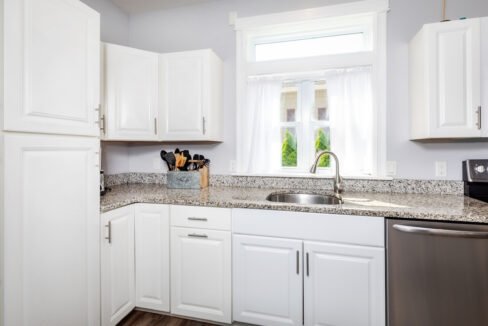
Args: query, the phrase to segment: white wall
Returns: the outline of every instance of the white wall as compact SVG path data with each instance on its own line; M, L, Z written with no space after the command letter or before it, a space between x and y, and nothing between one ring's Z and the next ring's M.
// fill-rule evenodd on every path
M224 61L224 83L225 139L224 143L215 145L178 146L202 154L212 159L212 173L229 173L229 161L235 158L235 35L233 29L228 23L228 13L235 10L239 16L248 16L341 3L348 0L301 0L218 0L209 3L163 11L138 14L130 17L130 45L138 48L160 52L189 50L211 47ZM468 158L488 158L488 143L428 144L420 144L409 141L408 93L408 42L424 23L440 21L440 0L390 0L391 11L388 16L388 125L387 154L388 160L397 161L398 177L405 178L435 179L434 162L440 160L448 162L448 179L461 179L461 161ZM175 145L130 145L128 150L130 159L128 165L117 158L117 162L106 164L107 174L126 169L131 172L156 172L163 171L154 165L161 149L173 150ZM488 1L484 0L448 1L448 14L449 18L488 16ZM106 161L112 161L110 156Z
M116 43L114 44L129 45L129 15L116 6L109 0L80 0L101 14L101 42ZM130 171L129 166L129 146L126 144L113 144L107 143L102 145L102 169L109 172L111 174L122 173Z

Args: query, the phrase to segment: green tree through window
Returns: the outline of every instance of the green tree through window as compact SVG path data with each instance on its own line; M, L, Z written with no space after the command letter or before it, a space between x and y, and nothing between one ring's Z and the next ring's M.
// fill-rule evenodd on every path
M286 130L283 140L282 147L282 166L287 167L296 167L297 165L297 145L296 140L292 133L289 132L289 130Z
M323 150L330 150L330 137L325 133L323 129L318 129L315 140L315 147L316 153ZM329 167L330 165L330 159L329 155L323 155L320 160L318 167Z

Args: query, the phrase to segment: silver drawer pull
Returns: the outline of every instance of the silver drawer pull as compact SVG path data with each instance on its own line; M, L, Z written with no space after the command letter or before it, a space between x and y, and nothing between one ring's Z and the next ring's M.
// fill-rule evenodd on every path
M109 221L107 225L104 226L107 228L108 228L108 236L104 238L109 241L108 242L110 245L112 242L112 232L111 221Z
M453 230L445 229L428 228L395 224L394 223L393 228L402 232L418 234L429 235L443 236L448 237L465 238L469 238L488 239L488 232L476 231Z
M188 237L201 238L208 238L208 236L204 234L198 234L192 233L194 234L188 234Z
M192 217L188 217L188 220L191 221L201 221L205 222L209 220L206 218Z

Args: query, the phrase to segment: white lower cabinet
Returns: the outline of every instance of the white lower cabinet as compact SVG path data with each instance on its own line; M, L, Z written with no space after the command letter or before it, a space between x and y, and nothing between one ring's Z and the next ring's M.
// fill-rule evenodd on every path
M129 313L135 306L135 279L134 272L135 268L134 245L134 206L127 206L102 214L101 247L101 276L102 284L101 288L102 300L102 326L109 326L115 325Z
M383 248L377 248L369 247L304 241L305 265L304 288L305 326L328 325L346 326L350 325L359 326L380 326L385 325L385 253Z
M234 235L233 239L234 299L234 319L246 323L260 325L302 325L303 314L302 300L303 282L302 259L302 241L298 240L271 238L240 235Z
M386 318L385 297L385 272L384 219L377 217L360 217L354 216L238 209L234 209L232 214L233 238L233 315L236 322L268 326L291 325L317 326L322 325L347 326L384 326Z
M9 326L50 325L97 326L100 322L100 262L99 170L98 163L99 140L94 138L13 133L5 133L0 141L3 155L7 155L8 159L2 158L3 195L0 218L0 325Z
M169 254L169 205L144 204L135 204L135 262L136 306L142 308L165 312L169 312L170 308L170 281Z
M231 231L219 231L203 229L172 227L171 232L171 310L173 314L231 324Z

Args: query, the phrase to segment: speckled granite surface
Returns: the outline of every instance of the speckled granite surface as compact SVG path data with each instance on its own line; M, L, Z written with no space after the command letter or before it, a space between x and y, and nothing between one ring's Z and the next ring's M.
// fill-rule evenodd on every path
M101 208L103 212L134 203L151 203L218 207L267 209L276 210L369 216L377 216L460 222L481 223L488 223L488 204L483 202L460 195L420 194L378 193L358 192L346 192L344 196L345 202L341 205L330 206L318 205L303 205L267 202L265 198L269 193L281 190L273 189L234 187L212 187L202 190L183 190L167 189L163 184L131 184L127 185L112 186L112 191L103 196L101 202Z
M459 181L441 180L413 180L401 179L385 180L363 179L352 179L344 178L344 184L346 191L351 192L396 193L444 194L463 195L463 182ZM320 189L333 190L333 179L321 176L299 177L248 176L224 175L210 175L210 185L220 187L268 188L291 189ZM124 174L107 175L105 181L106 186L137 183L166 184L166 174L162 173L122 173Z

